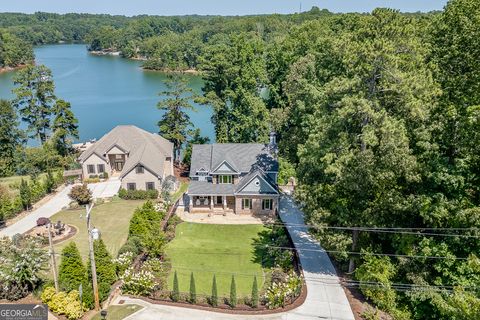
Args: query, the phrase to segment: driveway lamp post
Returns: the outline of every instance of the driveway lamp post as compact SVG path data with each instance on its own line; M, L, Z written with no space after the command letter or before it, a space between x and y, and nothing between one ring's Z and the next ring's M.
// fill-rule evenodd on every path
M101 310L100 314L103 320L105 320L107 316L107 310Z

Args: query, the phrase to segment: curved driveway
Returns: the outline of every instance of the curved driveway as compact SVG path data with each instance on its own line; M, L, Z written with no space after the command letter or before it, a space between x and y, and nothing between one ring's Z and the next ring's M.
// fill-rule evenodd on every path
M307 287L307 296L305 301L300 307L287 312L271 315L233 315L207 311L162 305L151 304L142 300L119 296L116 301L124 300L126 304L137 304L145 307L141 310L125 319L152 320L160 319L165 320L183 319L196 320L214 320L241 319L250 320L257 319L280 320L310 320L326 319L353 320L354 316L344 291L340 284L334 268L326 252L324 252L320 244L309 235L307 228L304 224L303 215L290 196L282 196L280 200L280 216L286 225L298 252L303 269Z
M0 237L6 236L11 237L18 233L23 234L35 226L38 218L43 217L49 218L69 205L72 200L68 196L72 187L72 185L66 187L44 204L13 224L0 230ZM87 184L92 193L93 198L107 198L112 197L117 194L121 183L117 178L112 178L107 181L99 183Z

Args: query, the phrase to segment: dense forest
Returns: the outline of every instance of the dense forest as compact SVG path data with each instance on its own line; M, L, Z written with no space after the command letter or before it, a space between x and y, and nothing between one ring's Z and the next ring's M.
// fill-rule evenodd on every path
M423 14L405 14L389 9L376 9L370 14L333 14L317 8L303 14L241 17L124 17L85 15L59 15L39 13L34 15L0 14L0 27L9 34L32 44L66 41L84 41L94 51L120 51L124 57L145 59L145 67L162 70L198 70L205 82L202 96L195 98L201 103L214 106L213 118L217 142L265 142L272 127L278 133L281 167L294 170L299 184L296 197L303 206L311 231L335 260L341 270L346 271L370 302L396 319L480 319L480 313L480 61L480 5L478 0L450 0L442 12Z

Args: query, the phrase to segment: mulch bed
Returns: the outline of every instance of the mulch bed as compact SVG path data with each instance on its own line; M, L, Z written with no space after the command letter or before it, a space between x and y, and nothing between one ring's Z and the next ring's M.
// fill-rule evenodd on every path
M304 302L307 296L307 286L303 283L301 292L299 296L292 303L287 305L283 308L271 309L267 309L264 305L257 307L259 308L254 309L249 306L245 305L238 305L234 310L229 306L225 304L221 304L217 307L213 307L207 304L192 304L185 302L175 302L164 300L158 300L145 297L141 297L128 295L125 296L132 298L140 299L153 304L163 305L187 308L206 311L228 314L249 315L260 315L281 313L292 310L301 306Z

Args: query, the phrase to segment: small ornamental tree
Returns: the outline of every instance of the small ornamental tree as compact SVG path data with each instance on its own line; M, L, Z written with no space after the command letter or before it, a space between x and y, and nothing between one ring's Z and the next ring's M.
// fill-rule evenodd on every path
M85 205L91 202L92 200L92 194L90 190L88 188L87 184L82 184L84 185L74 186L72 189L69 195L70 198L75 201L80 205Z
M179 301L180 292L179 291L179 287L177 274L176 270L174 274L173 285L173 290L171 296L172 301L177 302Z
M236 307L237 303L236 285L234 276L232 275L230 293L230 300L229 302L231 307L234 308Z
M75 243L76 242L71 241L62 251L61 258L61 262L59 268L59 282L61 289L68 292L72 290L78 290L80 284L86 285L85 284L87 281L87 275L86 270L81 258L80 253Z
M112 258L105 245L102 239L94 241L94 252L98 282L100 300L104 301L103 300L107 298L110 292L111 285L115 282L116 278L116 268L113 262ZM89 276L89 281L91 278L91 261L89 260L87 269Z
M47 193L51 193L54 189L55 187L55 183L56 183L51 171L48 171L47 174L46 179L44 185L45 183L45 189Z
M252 289L251 304L251 305L253 308L257 308L259 304L259 295L258 290L257 279L255 275L254 277Z
M195 304L197 301L196 289L194 276L192 271L190 279L190 303Z
M210 300L210 304L214 307L218 306L218 297L217 288L216 277L214 274L213 278L212 287L212 294Z
M20 185L20 190L19 190L22 206L24 210L28 210L31 206L32 202L32 197L31 190L27 182L23 179L22 178Z

